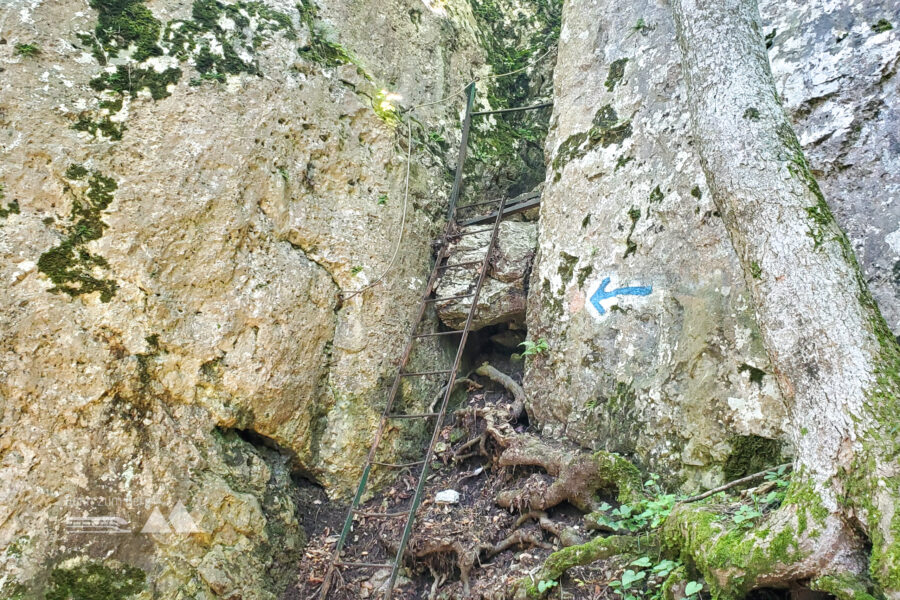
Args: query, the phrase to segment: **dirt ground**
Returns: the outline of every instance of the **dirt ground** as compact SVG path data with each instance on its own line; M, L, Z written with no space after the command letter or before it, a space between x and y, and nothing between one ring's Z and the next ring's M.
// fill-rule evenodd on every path
M462 406L446 419L413 531L393 597L399 600L474 598L497 600L509 597L513 582L536 573L548 554L560 547L558 539L529 520L517 527L520 515L499 507L495 501L498 492L518 487L538 478L550 478L531 468L504 468L496 465L498 453L488 447L488 456L475 455L460 460L478 447L465 444L480 434L478 421L466 415L466 408L511 405L514 400L506 390L486 378L471 376L482 388L470 390ZM284 595L282 600L309 600L317 598L348 508L329 501L320 489L311 485L304 491L303 506L309 507L302 523L310 539L298 571L298 581ZM357 517L342 559L347 562L390 563L396 552L406 517ZM606 584L620 571L614 560L572 570L550 597L581 599L613 598ZM379 591L390 573L386 568L341 568L340 577L328 595L331 600L352 600L382 597ZM398 512L409 508L419 471L407 471L360 508L366 512ZM550 519L564 527L570 527L589 538L582 524L582 513L566 503L547 512ZM436 504L434 495L443 490L456 490L460 494L459 504ZM517 364L491 356L502 363L498 367L515 370ZM529 431L527 421L513 424L517 432ZM505 541L509 548L499 551L498 544ZM513 378L520 382L520 373L512 373Z

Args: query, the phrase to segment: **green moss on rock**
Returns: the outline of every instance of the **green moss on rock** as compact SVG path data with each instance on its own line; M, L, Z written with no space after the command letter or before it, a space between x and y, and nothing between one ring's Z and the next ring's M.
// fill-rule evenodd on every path
M612 62L610 65L609 72L605 84L607 91L612 92L624 76L625 67L629 59L627 58L622 58Z
M115 73L105 72L91 80L89 84L91 88L99 92L108 91L118 94L128 94L134 98L140 91L147 89L154 100L159 100L171 95L167 86L177 84L182 74L181 69L173 67L167 69L160 73L151 68L140 68L129 65L117 65Z
M605 147L615 144L619 144L632 134L631 120L620 120L616 112L612 106L608 104L599 109L595 115L592 128L587 131L572 135L561 144L552 163L553 169L558 172L570 161L583 156L598 145Z
M20 207L17 200L14 199L7 204L6 208L3 208L0 204L0 219L4 219L13 214L20 214ZM4 186L0 183L0 202L5 198L5 191Z
M876 33L880 33L894 29L893 28L893 24L886 19L882 18L875 23L871 26L872 30L876 32Z
M631 239L641 215L640 209L632 206L628 213L629 218L631 219L631 223L628 234L626 238L626 250L623 256L623 259L635 253L637 249L637 244Z
M825 592L832 595L838 600L875 600L875 597L870 593L871 589L871 583L860 577L848 574L842 575L827 575L813 579L810 583L810 589Z
M306 1L297 5L301 21L309 29L309 40L308 44L298 49L299 54L306 59L327 67L335 67L356 62L352 54L339 44L329 38L318 17L318 8L312 0L304 0Z
M574 271L574 267L578 260L578 257L569 254L565 252L560 252L560 262L557 271L564 286L571 281Z
M158 44L161 28L161 24L146 6L144 0L90 0L89 5L98 12L98 19L93 35L81 35L82 41L91 45L94 49L94 54L102 64L106 64L108 58L116 58L120 52L134 46L131 59L137 62L143 61L153 56L163 55L163 50Z
M101 561L86 560L74 565L54 568L50 573L48 590L45 596L46 600L124 600L141 592L146 587L146 574L138 567L112 561Z
M118 285L114 280L97 278L94 274L95 269L109 267L104 258L90 253L85 246L90 242L99 239L107 226L101 219L102 212L112 202L117 185L114 180L97 171L89 171L80 165L70 165L66 172L68 179L85 181L87 188L83 194L73 194L70 224L62 241L58 245L43 253L37 262L38 270L48 276L54 284L52 292L62 292L74 297L83 294L99 291L101 301L108 302L116 292Z
M122 136L126 128L124 124L113 122L108 116L104 116L97 121L92 120L88 115L82 114L72 126L72 129L89 133L95 137L102 136L114 141L122 140Z

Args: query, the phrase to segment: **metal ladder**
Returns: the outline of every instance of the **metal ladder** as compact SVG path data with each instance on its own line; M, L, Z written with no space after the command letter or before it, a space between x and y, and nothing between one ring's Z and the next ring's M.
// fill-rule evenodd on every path
M442 429L449 401L477 307L479 297L497 239L500 222L510 213L505 212L507 200L483 202L457 208L461 187L469 133L473 116L540 108L548 104L496 111L472 112L475 88L473 83L466 88L467 102L458 159L451 195L447 222L433 268L420 300L409 336L401 357L398 369L361 475L359 483L319 593L320 600L326 599L339 569L377 569L390 568L390 576L386 583L383 600L390 600L406 547L413 529L416 513L421 503L436 443ZM345 562L341 556L356 517L392 519L407 517L395 557L391 563L357 562ZM408 510L378 513L362 511L359 507L372 470L375 466L392 469L420 468L417 485ZM434 419L432 435L422 460L408 463L389 463L376 461L376 455L388 424L398 419ZM402 380L409 377L423 377L437 375L446 376L446 383L437 412L400 414L393 411ZM446 370L411 372L405 371L414 345L419 339L460 335L457 351L451 367ZM471 304L463 329L443 332L419 332L428 305L439 301L470 299ZM463 295L440 298L431 297L441 276L450 269L471 267L481 265L474 291ZM446 265L451 239L491 231L486 252L482 260ZM457 222L457 210L470 209L489 205L497 206L478 222L493 220L492 226L468 231L460 231Z

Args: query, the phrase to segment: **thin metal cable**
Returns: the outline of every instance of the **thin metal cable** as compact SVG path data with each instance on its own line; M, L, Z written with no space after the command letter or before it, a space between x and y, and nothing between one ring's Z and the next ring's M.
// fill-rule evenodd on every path
M408 209L409 189L409 180L412 148L411 125L411 120L407 118L408 132L407 155L406 165L403 208L398 239L388 265L384 271L376 280L360 289L341 293L344 302L372 288L381 283L393 268L403 240ZM440 104L460 95L471 85L482 80L496 79L516 74L524 71L535 66L555 49L557 45L553 45L543 54L530 64L509 72L493 75L488 75L483 78L476 78L466 84L457 91L437 100L415 105L401 112L410 112L419 108Z

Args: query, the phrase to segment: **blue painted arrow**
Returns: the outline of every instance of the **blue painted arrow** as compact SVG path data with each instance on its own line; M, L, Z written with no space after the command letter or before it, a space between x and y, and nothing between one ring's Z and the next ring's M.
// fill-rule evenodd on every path
M600 301L620 295L625 295L648 296L652 291L652 286L643 286L623 287L607 291L606 288L610 282L610 278L606 277L601 283L596 292L591 296L590 301L598 311L600 315L604 315L606 312L602 306Z

